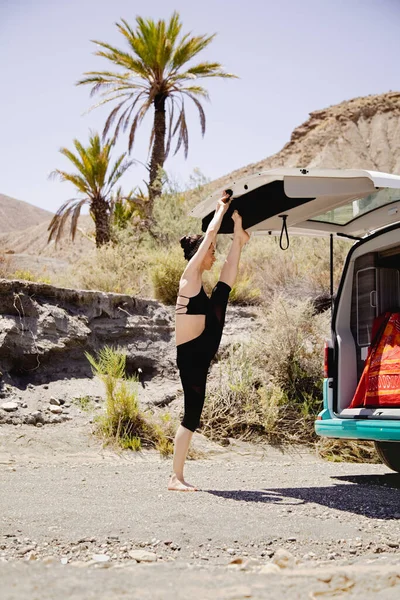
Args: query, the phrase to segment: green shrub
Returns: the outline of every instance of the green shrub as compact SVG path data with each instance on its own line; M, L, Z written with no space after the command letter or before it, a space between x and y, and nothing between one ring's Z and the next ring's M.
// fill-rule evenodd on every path
M236 305L254 305L261 304L262 298L260 289L255 284L251 275L239 271L236 281L232 288L229 298L229 302Z
M155 298L165 304L175 304L179 287L180 278L187 264L183 256L182 248L180 246L175 248L168 250L159 253L157 261L152 268L151 275L154 293Z
M10 279L26 280L26 281L42 283L50 284L51 280L50 278L35 274L28 270L16 270L15 272L8 275L7 278Z
M308 405L307 412L309 412L314 399L322 399L323 355L324 341L330 334L330 315L329 311L315 316L312 303L308 300L288 300L280 296L276 296L269 307L265 309L262 325L262 330L258 336L259 354L263 359L270 375L275 383L286 393L290 401ZM317 406L311 411L314 415Z
M106 396L106 409L104 415L99 415L95 420L97 427L96 433L101 435L106 444L113 443L124 449L139 450L143 447L153 447L159 449L160 453L165 456L173 451L172 439L168 427L163 427L149 411L145 412L140 409L138 399L137 379L133 377L127 378L125 374L126 362L126 355L116 348L105 346L98 354L97 359L88 353L84 353L92 366L93 373L101 379L105 386Z
M8 276L10 265L10 261L8 256L0 252L0 278L7 278Z

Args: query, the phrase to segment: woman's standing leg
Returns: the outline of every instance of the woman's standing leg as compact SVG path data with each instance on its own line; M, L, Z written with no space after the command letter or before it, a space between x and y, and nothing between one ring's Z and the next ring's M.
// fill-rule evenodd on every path
M180 373L184 395L184 415L181 424L178 428L174 442L173 472L168 485L168 490L183 491L197 491L196 487L186 482L184 478L184 467L189 447L194 431L198 428L205 397L207 374L208 368L203 368L199 367L195 368L181 366Z
M170 479L168 487L169 490L184 491L197 491L196 487L186 482L185 483L183 471L188 451L193 434L194 433L181 425L180 425L177 430L174 441L173 469L173 473Z

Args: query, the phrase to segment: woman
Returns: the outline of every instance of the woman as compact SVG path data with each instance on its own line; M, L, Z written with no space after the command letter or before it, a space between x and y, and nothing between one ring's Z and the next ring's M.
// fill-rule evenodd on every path
M188 264L181 277L176 309L176 330L177 362L184 393L184 416L175 436L173 464L173 472L168 485L168 490L181 491L197 491L196 487L185 482L183 473L185 460L193 433L198 426L204 402L207 376L210 364L218 349L224 325L226 308L231 289L236 279L241 251L249 239L249 234L242 229L242 217L235 210L232 216L234 223L234 233L232 245L227 258L223 266L219 280L213 290L210 299L206 294L202 285L202 275L205 270L210 270L215 261L215 251L216 239L223 217L229 206L230 196L226 193L217 203L217 208L204 236L187 236L180 239Z

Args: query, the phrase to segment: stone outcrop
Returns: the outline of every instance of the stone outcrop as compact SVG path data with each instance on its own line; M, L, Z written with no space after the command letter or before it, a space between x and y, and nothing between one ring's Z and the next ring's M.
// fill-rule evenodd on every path
M155 301L108 293L58 288L50 285L16 280L0 280L0 370L4 382L31 382L38 384L65 377L90 376L91 370L84 351L95 352L105 345L123 348L127 355L127 371L130 375L140 369L144 377L150 377L156 373L166 375L175 372L173 330L174 323L170 310Z

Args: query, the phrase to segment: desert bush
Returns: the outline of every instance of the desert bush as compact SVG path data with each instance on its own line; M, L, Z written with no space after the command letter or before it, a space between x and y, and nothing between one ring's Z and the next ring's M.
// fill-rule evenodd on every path
M160 415L158 419L149 411L144 411L139 408L137 381L137 377L126 377L126 355L119 349L106 346L98 354L97 359L89 353L85 354L91 365L94 374L100 378L105 385L106 399L105 414L97 416L95 420L97 427L95 432L103 438L105 445L112 443L122 448L136 451L144 447L152 447L157 448L162 456L170 454L173 449L173 440L170 421Z
M10 263L9 259L7 255L0 252L0 278L7 278L8 276L9 271Z
M152 266L151 275L154 293L155 298L165 304L175 304L179 287L179 281L187 263L183 256L182 249L179 245L179 247L173 248L158 253L157 262Z
M67 271L58 278L58 284L68 287L76 287L82 289L90 289L125 294L140 295L149 298L152 294L152 290L149 272L152 263L156 258L157 253L152 248L147 236L130 229L125 229L115 232L115 240L104 245L100 248L94 249L87 255L73 264Z
M259 348L259 354L265 362L265 366L276 384L286 393L290 401L302 403L304 413L316 413L312 408L314 398L321 399L323 356L324 341L330 334L330 311L315 315L312 303L308 300L288 300L280 296L276 296L265 311L257 341Z
M233 345L221 356L218 378L210 384L202 420L202 430L205 435L222 442L231 437L269 441L273 443L296 442L311 444L315 443L314 420L322 405L322 377L323 343L329 329L329 316L325 314L315 315L310 301L290 301L277 296L269 308L265 310L257 334L251 342Z
M249 344L239 343L229 347L227 354L220 363L218 379L209 386L210 390L207 395L202 416L201 432L211 439L224 443L230 437L245 439L253 439L265 433L262 423L262 413L258 391L260 383L254 369L252 352Z
M330 284L330 266L329 239L324 238L292 237L288 251L281 251L277 237L253 236L246 247L241 260L241 268L246 274L254 287L260 290L264 303L269 303L277 293L289 298L311 298L323 293L329 292ZM334 285L336 290L344 261L351 244L344 240L335 240L334 265Z
M229 298L229 303L240 305L257 305L262 303L262 297L261 290L256 286L251 274L240 268L236 281L231 290Z
M16 271L7 275L7 278L10 279L24 280L26 281L42 283L51 284L51 279L43 274L41 275L32 272L28 270L16 270Z

